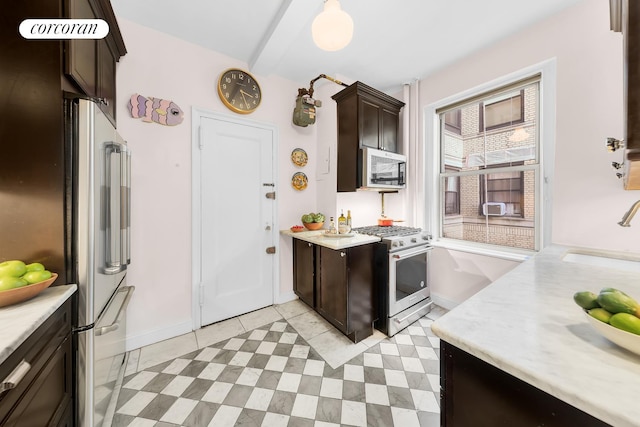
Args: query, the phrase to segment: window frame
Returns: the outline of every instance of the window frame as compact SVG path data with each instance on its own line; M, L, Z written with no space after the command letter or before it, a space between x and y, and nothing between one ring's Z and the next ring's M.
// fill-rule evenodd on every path
M419 162L425 166L424 189L417 197L421 202L418 214L424 217L424 228L432 233L434 237L432 241L433 246L462 251L511 260L522 261L551 243L553 199L553 190L555 155L555 143L557 75L557 58L551 58L541 62L510 73L446 97L426 105L423 111L424 129L424 149ZM524 250L472 242L466 242L442 237L442 203L440 199L441 178L445 175L440 172L441 163L440 136L442 131L437 111L446 106L462 105L474 97L530 78L535 75L540 75L538 134L540 142L538 147L540 162L540 170L536 177L535 193L536 227L536 251ZM524 165L523 170L531 169L531 165Z
M524 165L524 162L517 162L517 164L510 165L506 164L494 165L482 169L483 171L487 171L487 173L478 176L479 180L479 202L478 211L480 216L485 216L483 210L483 205L487 202L485 199L485 194L489 192L495 192L492 190L485 189L485 184L489 179L488 175L503 173L518 173L519 187L519 192L518 190L519 198L520 214L505 214L504 217L509 218L524 218L524 200L525 196L524 179L524 170L514 170L513 167ZM493 170L497 168L510 168L511 172L497 172ZM507 191L514 192L514 190L502 190ZM513 180L517 178L509 178Z
M498 100L488 103L479 102L479 128L482 133L482 129L489 131L515 125L520 124L525 122L524 115L524 108L525 104L524 99L524 89L521 89L517 95L510 96L503 99ZM485 113L487 106L493 105L502 102L516 98L516 97L520 97L520 106L519 110L520 116L518 119L493 125L485 127Z

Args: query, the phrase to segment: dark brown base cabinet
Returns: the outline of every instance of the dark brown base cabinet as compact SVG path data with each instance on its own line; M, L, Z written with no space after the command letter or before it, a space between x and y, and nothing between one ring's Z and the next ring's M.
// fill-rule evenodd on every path
M374 308L373 304L374 280L373 270L374 244L368 244L339 250L335 250L303 241L294 238L294 292L304 301L355 343L373 334Z
M20 427L49 426L56 427L73 426L72 360L71 315L71 299L67 301L51 316L22 344L7 359L0 367L0 378L6 379L19 366L25 366L27 362L31 367L15 388L5 391L0 398L0 426Z
M448 343L441 341L441 425L451 427L535 427L539 426L550 427L566 427L570 426L591 427L604 427L609 425L541 390L495 367Z
M294 252L293 251L294 260L294 291L301 300L311 307L315 309L315 287L314 283L315 279L315 255L316 245L311 243L293 238Z

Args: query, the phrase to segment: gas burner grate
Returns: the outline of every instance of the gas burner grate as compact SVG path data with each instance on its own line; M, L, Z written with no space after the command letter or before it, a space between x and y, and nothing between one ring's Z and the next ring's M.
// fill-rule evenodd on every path
M397 226L393 225L391 226L371 226L359 227L353 228L353 232L354 231L361 234L372 235L383 238L388 237L403 236L415 234L420 233L422 229L413 227L403 226Z

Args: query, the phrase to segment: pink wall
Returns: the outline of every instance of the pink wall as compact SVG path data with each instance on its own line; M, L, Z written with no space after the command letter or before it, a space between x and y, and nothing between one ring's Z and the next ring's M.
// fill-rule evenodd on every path
M622 228L616 224L632 203L640 197L640 192L625 191L610 165L612 161L622 161L622 153L609 154L605 149L604 141L607 136L623 137L622 35L609 31L609 15L608 2L600 0L586 0L547 20L524 30L503 41L421 80L421 105L425 106L522 69L552 58L557 60L556 129L555 163L552 208L552 243L609 250L640 252L640 221L630 228ZM432 272L439 280L435 281L433 291L439 299L458 303L480 288L468 281L467 255L453 251L438 255L450 262L435 264ZM474 261L473 265L488 262L507 270L518 263L487 258ZM459 265L457 273L449 270L447 265Z
M136 286L136 293L130 304L127 331L129 348L135 348L192 331L191 184L192 107L210 111L235 115L220 102L216 90L218 75L230 66L248 69L248 65L225 56L125 20L118 19L128 52L121 60L117 68L118 113L118 131L128 141L133 153L132 263L128 277L129 283ZM313 181L303 193L292 189L290 180L296 168L290 161L290 152L297 147L305 148L311 159L315 159L315 127L301 128L290 123L298 87L305 86L309 82L291 82L275 76L257 76L263 91L263 102L257 111L245 117L249 120L275 125L279 133L278 160L278 218L281 229L297 223L302 212L316 210L316 190ZM127 108L129 98L133 93L172 100L184 111L184 121L178 126L164 126L131 118ZM281 295L275 298L286 297L292 290L292 259L290 243L281 238ZM315 162L310 162L304 170L310 178L315 177Z

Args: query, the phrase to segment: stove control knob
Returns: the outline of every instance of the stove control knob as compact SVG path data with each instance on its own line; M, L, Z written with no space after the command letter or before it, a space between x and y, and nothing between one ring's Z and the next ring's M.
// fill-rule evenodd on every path
M423 235L422 238L424 240L429 240L429 237L427 235Z
M411 242L413 243L416 243L417 242L417 238L413 237L415 238L411 238Z
M404 241L400 241L399 244L400 246L404 246Z
M393 247L397 247L398 246L398 242L393 242L392 245Z

